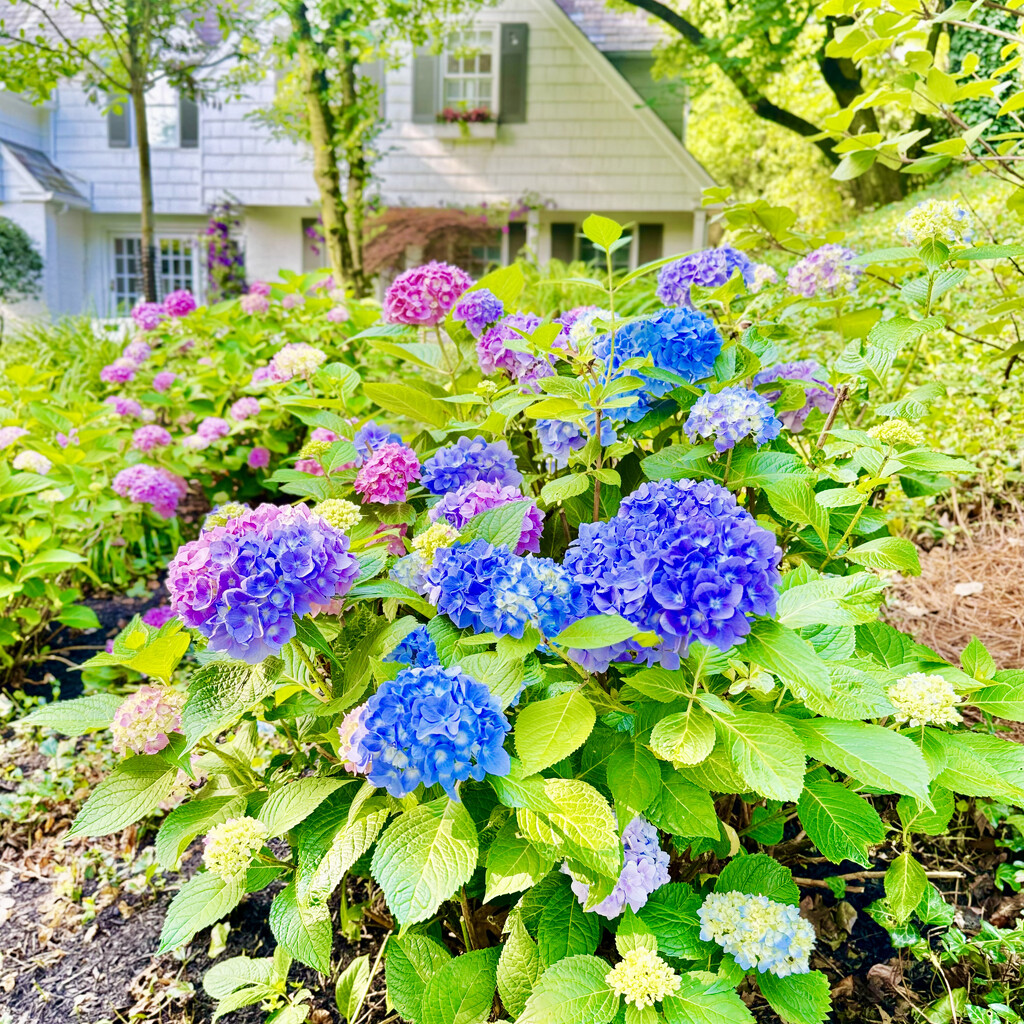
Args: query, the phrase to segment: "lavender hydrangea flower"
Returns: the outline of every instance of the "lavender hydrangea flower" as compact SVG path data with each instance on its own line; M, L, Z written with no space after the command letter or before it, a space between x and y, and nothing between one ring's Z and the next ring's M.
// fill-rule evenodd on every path
M705 288L717 288L723 286L738 272L748 288L754 283L754 265L746 254L732 247L724 246L705 250L684 257L662 267L658 274L657 297L667 305L674 306L692 307L691 289L694 285Z
M183 479L163 468L140 463L121 471L116 475L111 485L115 492L133 502L151 505L153 512L158 516L165 519L173 518L176 513L178 501L187 494L187 484Z
M182 546L168 568L167 583L173 609L189 627L197 629L209 639L209 647L253 665L279 652L295 635L294 615L301 617L347 593L358 575L360 565L348 551L349 539L303 505L281 507L264 504L200 534L199 538Z
M240 307L243 312L250 315L261 315L268 312L270 307L270 301L268 295L254 292L250 288L250 292L240 297L239 302Z
M158 425L150 424L138 428L134 431L132 439L132 449L147 453L158 447L170 445L172 441L172 436L166 429Z
M750 617L773 614L777 603L778 565L781 555L773 534L758 525L727 489L707 481L684 480L647 482L622 501L618 514L605 523L581 523L577 540L567 550L563 564L583 590L589 615L616 612L643 630L656 632L663 639L659 645L645 649L630 640L596 650L575 652L576 660L591 671L604 671L612 661L636 661L676 669L694 639L727 650L750 632Z
M175 318L187 316L197 308L196 300L188 289L180 289L168 293L164 299L163 308L168 315Z
M775 381L804 381L814 386L805 388L805 403L801 408L782 412L778 415L785 428L794 433L800 431L811 411L816 408L824 414L829 412L835 399L835 392L828 383L825 371L814 360L801 360L776 365L760 370L752 379L755 386ZM765 399L770 402L776 402L783 394L781 389L763 392Z
M440 784L451 799L459 801L458 784L470 778L481 782L487 773L502 777L510 771L511 761L502 744L511 727L495 697L486 686L455 668L430 666L401 669L395 679L384 681L376 693L366 702L366 713L352 740L357 763L368 764L367 779L398 799L420 787Z
M422 484L433 494L443 494L478 480L482 480L506 486L519 486L524 478L516 467L515 458L505 441L501 440L489 443L480 435L474 438L460 437L455 444L441 448L423 464Z
M475 481L447 494L430 510L430 520L435 521L441 518L460 530L476 515L502 505L524 500L523 494L515 487L501 485L484 481ZM543 529L544 514L532 500L524 512L522 533L514 551L519 555L540 550L540 540Z
M0 450L7 448L21 438L28 435L30 431L18 426L7 426L0 429Z
M122 353L122 358L136 365L137 367L146 362L152 356L152 348L147 342L140 338L136 338L125 347Z
M157 629L163 627L166 623L175 618L175 611L168 605L162 604L147 610L141 617L141 621L147 625Z
M645 906L651 894L669 881L669 855L661 849L657 829L643 817L635 817L623 832L624 864L618 880L610 895L589 911L611 919L618 917L628 905L635 913ZM573 880L571 887L581 905L585 905L591 887L585 883ZM563 865L562 871L568 872L567 867Z
M751 437L756 445L760 446L777 437L781 431L782 425L768 401L757 392L741 386L732 386L715 393L709 391L700 396L689 412L684 428L692 444L698 437L715 438L714 445L718 452L727 451L745 437Z
M104 404L110 406L116 414L123 417L136 418L141 417L143 412L142 407L137 400L123 396L110 396L104 400Z
M528 625L534 625L546 637L554 637L569 624L583 617L585 604L581 587L563 567L548 559L516 556L506 546L494 546L479 537L468 544L456 544L438 551L433 567L427 572L430 601L459 627L521 638Z
M203 419L197 426L196 431L198 435L211 441L219 439L228 435L231 429L230 423L221 417L209 416Z
M165 311L162 303L140 302L131 310L131 317L140 329L146 331L151 331L159 327L165 316Z
M386 444L400 444L402 440L401 436L385 427L379 426L371 420L358 430L353 437L353 443L360 458L364 460L368 459L372 452Z
M152 384L154 390L161 394L167 391L177 378L178 375L170 371L160 371L154 376Z
M384 322L414 325L433 326L441 322L452 308L459 297L472 286L472 279L462 269L446 263L434 261L408 270L398 276L387 290L383 305Z
M399 643L383 660L387 662L394 662L413 667L425 667L441 665L435 643L425 626L418 626L405 636Z
M499 321L504 316L504 303L488 289L480 288L466 292L455 306L452 312L453 318L464 322L474 337L479 339L484 330Z
M229 414L232 419L241 422L256 416L259 414L261 408L259 400L254 397L246 396L239 399L232 404L229 410Z
M816 297L819 293L829 296L842 292L854 292L865 270L852 262L857 254L852 250L837 244L826 244L814 250L792 267L787 274L787 285L795 293L808 299Z
M100 380L106 383L119 384L131 382L134 378L138 368L138 364L130 359L118 358L113 362L104 366L100 371Z
M537 435L543 451L553 460L555 468L563 468L567 465L570 453L583 447L586 443L586 438L577 424L558 420L536 420Z
M249 452L247 458L247 466L252 469L261 469L265 468L269 465L271 453L269 449L263 446L254 446Z

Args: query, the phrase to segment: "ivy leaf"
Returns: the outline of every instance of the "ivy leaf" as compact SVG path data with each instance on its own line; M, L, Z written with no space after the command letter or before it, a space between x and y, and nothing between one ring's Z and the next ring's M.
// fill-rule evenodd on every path
M769 972L758 974L758 985L763 995L785 1024L824 1024L831 1010L831 1000L830 987L827 976L822 971L812 971L804 974L792 974L785 977L779 977Z
M894 918L900 923L907 921L920 903L928 885L927 877L923 867L906 851L894 860L886 872L884 880L887 907Z
M517 716L515 735L516 747L526 773L534 774L562 759L582 745L590 734L596 721L596 713L589 701L576 690L529 704Z
M553 964L544 971L528 999L524 1010L515 1024L610 1024L618 1008L619 999L605 980L610 968L607 962L595 956L581 955L569 957Z
M478 838L473 820L462 804L443 797L403 813L387 829L377 843L372 863L372 874L384 891L388 906L402 927L427 919L447 899L472 876L477 864Z
M294 879L275 897L270 909L269 923L277 943L296 959L323 974L329 974L333 932L330 914L326 905L321 903L310 904L301 902L298 898Z
M831 862L838 864L845 860L851 860L866 866L871 864L870 850L885 840L886 829L879 815L868 801L840 784L829 781L807 782L799 800L798 811L800 822L815 845Z
M495 975L499 949L493 948L471 951L444 962L426 983L419 1024L475 1024L486 1019L492 1006L495 989Z
M154 810L171 793L179 770L159 755L137 755L122 761L95 789L80 810L66 836L68 839L81 835L95 837L114 833L139 820Z
M117 710L124 698L116 694L103 693L64 701L54 701L36 709L22 720L33 727L53 729L69 737L76 737L90 731L109 727Z
M521 1013L542 971L539 950L517 913L514 919L511 929L498 961L496 978L498 991L504 1006L513 1016Z
M244 876L226 882L212 872L202 871L191 878L177 893L169 906L163 925L157 955L176 949L192 939L197 932L224 918L241 900L244 890Z

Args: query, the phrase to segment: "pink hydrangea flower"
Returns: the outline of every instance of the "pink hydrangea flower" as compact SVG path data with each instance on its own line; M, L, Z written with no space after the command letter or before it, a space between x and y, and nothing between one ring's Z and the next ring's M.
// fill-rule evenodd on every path
M267 296L269 296L271 292L271 287L269 283L262 281L254 281L249 287L248 294Z
M185 695L168 687L158 687L143 685L134 693L125 698L115 713L112 724L113 746L115 751L122 754L130 750L138 754L156 754L169 744L169 733L181 731L181 712L185 702Z
M141 417L142 413L142 408L140 404L137 400L123 396L110 396L105 399L105 404L109 405L117 415L125 417Z
M213 366L213 361L211 357L207 356L198 359L197 364L204 366Z
M100 372L100 380L106 383L121 384L133 381L138 365L129 359L121 358L103 367Z
M326 314L326 318L329 322L336 323L343 323L348 321L350 315L347 307L340 305L331 308Z
M61 448L65 449L71 445L80 445L80 440L77 428L71 428L66 434L62 432L57 432L56 437L56 441Z
M326 353L304 342L287 343L274 355L269 365L272 380L279 382L285 382L297 377L311 377L326 360Z
M266 447L256 446L250 450L247 460L247 465L252 469L261 469L266 468L269 464L271 452Z
M186 289L181 289L169 293L164 299L164 309L167 314L175 318L187 316L197 308L196 300L190 291Z
M169 605L161 604L145 612L142 616L142 622L148 625L159 629L169 621L175 617L175 613Z
M315 441L321 441L331 443L340 440L339 435L330 429L322 427L317 427L310 433L310 440Z
M281 303L283 308L289 310L295 308L304 304L305 300L301 294L295 293L289 293L284 296Z
M131 447L146 454L157 447L169 445L172 441L172 436L164 427L157 425L147 425L134 430Z
M408 529L408 524L400 524L397 528L393 525L381 524L374 532L374 536L384 533L385 531L389 531L386 537L388 554L399 556L403 556L407 553L405 544L403 538L407 535Z
M264 314L268 312L270 305L269 298L264 294L251 292L242 296L239 301L241 310L249 315Z
M140 338L136 338L125 347L122 354L122 359L126 360L132 363L137 367L148 360L152 354L152 348L147 342Z
M0 429L0 450L7 448L21 438L28 435L30 431L18 426L7 426Z
M140 463L119 472L112 483L113 491L133 502L151 505L155 514L164 519L174 518L178 502L187 492L187 484L183 479L163 468Z
M155 391L162 394L166 392L174 382L178 375L170 371L165 370L157 373L153 379L152 386Z
M261 407L258 398L248 396L239 399L230 406L229 414L235 421L242 421L258 415Z
M524 500L524 495L515 487L480 480L467 484L455 491L445 494L429 512L432 522L442 518L460 531L475 515L503 505ZM524 511L522 531L515 553L519 555L540 550L540 540L543 529L544 513L531 501Z
M252 374L251 382L253 385L266 383L273 380L273 375L270 365L259 367Z
M182 438L180 443L185 449L195 451L206 450L213 442L213 438L197 433L193 433Z
M228 421L220 417L208 416L203 419L199 424L196 431L199 435L211 440L216 440L225 436L230 433L231 427Z
M140 302L133 309L131 313L132 318L141 330L150 331L158 328L165 316L163 304L147 302Z
M430 326L440 323L452 308L460 296L472 286L473 281L464 270L449 264L435 261L406 271L397 277L388 289L383 304L383 317L386 322Z
M388 504L405 500L409 484L420 478L421 468L416 454L412 449L397 443L388 443L375 450L359 470L354 483L354 490L363 496L365 501Z

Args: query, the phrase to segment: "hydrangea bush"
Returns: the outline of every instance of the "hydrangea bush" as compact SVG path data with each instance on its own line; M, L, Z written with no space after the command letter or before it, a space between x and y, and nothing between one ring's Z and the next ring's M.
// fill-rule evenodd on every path
M475 282L444 264L401 275L384 304L387 323L362 325L339 360L239 358L232 388L206 414L215 417L265 386L309 427L267 478L278 499L253 509L236 500L216 508L170 566L173 618L156 627L136 619L93 665L127 667L150 681L120 701L102 693L34 712L34 721L71 732L109 728L126 757L81 808L71 836L111 834L173 801L156 837L156 856L168 871L202 837L204 867L181 886L168 911L159 951L180 949L252 893L274 886L269 922L280 951L258 969L279 980L294 958L327 975L335 940L329 901L340 892L343 929L358 911L346 902L350 877L370 878L393 931L377 964L360 958L336 982L341 1014L357 1019L374 972L383 968L393 1011L411 1024L686 1024L709 1021L751 1022L754 991L788 1024L823 1023L831 998L791 866L812 851L833 865L886 858L884 913L903 923L936 895L915 852L919 836L945 830L958 794L1024 802L1024 749L970 723L986 716L1024 721L1024 678L999 669L977 641L955 667L878 619L886 574L919 572L915 546L890 532L881 505L889 488L937 494L971 464L925 447L913 423L927 412L927 394L906 390L921 337L940 319L932 307L847 321L855 336L834 366L810 363L793 324L806 314L841 317L860 289L857 259L839 246L814 251L771 279L738 249L612 275L621 226L592 216L583 229L608 262L601 305L555 318L517 308L524 276L513 266ZM214 972L223 1012L265 998L247 962ZM659 270L665 307L628 319L615 312L620 290ZM220 417L232 431L272 413L261 401ZM176 321L168 311L152 331L167 331L217 313L200 310ZM271 757L254 757L269 729L287 738ZM287 344L319 346L300 318ZM240 318L277 315L252 301ZM263 366L295 369L283 382ZM390 362L364 363L366 349Z

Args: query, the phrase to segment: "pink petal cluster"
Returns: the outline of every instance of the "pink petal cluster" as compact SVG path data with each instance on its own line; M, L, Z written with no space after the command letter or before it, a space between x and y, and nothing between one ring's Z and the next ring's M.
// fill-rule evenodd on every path
M305 298L301 294L295 293L289 293L284 296L281 303L283 308L287 310L295 308L304 304Z
M103 367L100 372L100 380L106 383L121 384L133 381L138 367L136 363L127 358L120 358Z
M174 518L178 502L187 492L187 484L182 478L162 468L140 463L119 472L112 483L113 491L133 502L151 505L155 514L164 519Z
M420 477L421 467L415 452L410 448L398 443L388 443L375 450L359 470L354 483L354 489L368 502L388 504L405 500L409 484Z
M255 315L258 314L264 314L269 311L270 303L269 298L263 294L250 292L239 299L240 307L244 313Z
M136 338L125 347L122 354L122 359L126 360L138 367L152 356L152 349L150 345L141 338Z
M8 447L20 438L28 435L30 431L18 426L7 426L0 429L0 450Z
M62 432L57 432L56 437L56 441L61 448L65 449L71 445L79 446L80 440L77 428L71 428L66 434Z
M148 331L155 330L161 323L166 315L162 303L140 302L131 311L132 318L141 330Z
M269 464L271 452L266 447L256 446L250 450L247 460L248 467L252 469L261 469L266 468Z
M141 617L143 623L152 627L159 629L176 616L170 605L162 604L147 610Z
M285 382L297 377L310 377L327 359L326 353L304 342L287 343L273 356L269 364L271 379L277 382Z
M386 322L430 326L440 323L455 304L459 297L472 286L473 281L461 268L445 263L435 261L406 271L397 277L388 289L383 304L383 317Z
M329 322L336 323L343 323L348 321L350 315L347 308L339 305L331 308L326 314L326 318Z
M517 488L481 480L469 483L455 491L445 494L429 513L431 520L436 521L442 518L460 531L474 516L502 505L524 500L524 496ZM543 528L544 514L533 501L524 510L522 532L514 552L519 556L529 552L539 553L540 541Z
M147 453L158 447L169 445L172 441L172 435L162 426L151 424L136 429L133 434L132 441L132 448L141 452Z
M177 378L178 375L170 371L165 370L158 373L154 376L152 384L154 390L161 394L167 391Z
M225 436L230 433L231 427L229 422L221 417L210 416L204 418L199 424L196 431L199 435L212 441L216 440Z
M271 287L269 283L262 281L255 281L249 286L248 294L265 296L269 296L271 292Z
M239 399L230 406L229 414L235 421L243 421L247 419L258 415L261 408L259 400L256 398L247 396Z
M166 313L171 316L177 318L186 316L197 308L196 300L190 291L186 289L180 289L170 293L165 297L163 306Z
M181 731L181 714L186 698L184 694L170 688L144 685L122 702L115 713L112 725L113 747L116 752L124 754L131 750L138 754L156 754L169 744L169 733Z
M110 396L104 400L105 404L109 405L117 415L124 417L142 417L142 408L140 404L137 400L123 396Z

